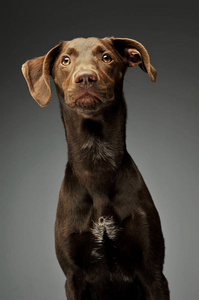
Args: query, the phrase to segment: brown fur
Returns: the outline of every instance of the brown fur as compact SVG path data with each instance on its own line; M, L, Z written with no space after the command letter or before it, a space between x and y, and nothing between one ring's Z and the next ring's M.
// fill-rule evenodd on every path
M126 117L126 106L123 94L123 78L127 67L139 65L143 71L147 72L152 81L156 80L156 70L152 67L147 50L139 42L129 39L104 38L104 39L91 38L85 39L79 38L68 42L62 42L51 50L44 56L28 61L21 67L31 93L40 106L45 106L49 103L51 94L50 87L49 74L53 77L60 102L61 112L68 144L68 161L60 192L55 227L56 254L61 267L67 278L65 287L68 300L92 299L97 300L116 299L157 300L169 300L169 295L167 281L163 274L164 252L164 243L159 216L150 194L138 169L126 149L125 135ZM70 63L66 65L61 64L66 54ZM104 54L111 56L111 60L107 62Z

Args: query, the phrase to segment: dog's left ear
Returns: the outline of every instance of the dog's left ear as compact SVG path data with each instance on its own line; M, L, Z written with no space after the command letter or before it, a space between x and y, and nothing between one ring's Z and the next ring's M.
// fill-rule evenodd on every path
M38 57L27 61L22 65L22 72L25 78L29 88L30 93L32 96L37 102L41 107L45 107L50 101L51 98L50 79L49 77L51 73L52 66L56 58L59 53L61 48L62 42L56 46L49 51L45 56Z
M149 76L154 83L156 82L157 72L154 67L150 64L150 60L148 52L142 44L134 40L125 38L110 38L109 40L115 48L123 58L129 67L133 67L137 65L144 71L148 73Z

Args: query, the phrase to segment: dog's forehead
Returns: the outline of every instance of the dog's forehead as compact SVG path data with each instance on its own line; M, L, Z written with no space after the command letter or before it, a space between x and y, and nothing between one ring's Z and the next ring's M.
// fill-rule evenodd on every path
M110 47L104 40L98 38L92 37L88 38L77 38L67 42L64 48L64 50L70 49L74 49L78 54L82 53L86 53L91 52L96 49L100 48L105 50L106 49Z

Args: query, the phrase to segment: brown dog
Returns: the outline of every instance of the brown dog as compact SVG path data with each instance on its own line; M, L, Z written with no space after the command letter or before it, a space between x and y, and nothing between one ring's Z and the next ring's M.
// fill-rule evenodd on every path
M103 300L117 299L168 300L169 296L168 284L163 274L164 252L164 243L159 216L149 192L140 173L127 151L125 140L126 106L123 94L123 79L127 67L139 65L149 76L154 83L156 79L156 71L151 65L148 53L142 44L134 40L115 38L78 38L71 41L62 42L51 50L44 56L29 60L23 65L22 70L33 98L43 107L49 103L51 95L49 74L53 77L60 102L62 116L68 144L68 160L59 198L55 228L56 254L61 267L67 278L65 287L68 300L92 299Z

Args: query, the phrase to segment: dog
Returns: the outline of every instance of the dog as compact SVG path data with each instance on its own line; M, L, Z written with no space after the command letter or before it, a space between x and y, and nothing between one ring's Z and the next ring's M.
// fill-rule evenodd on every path
M123 81L125 73L128 67L138 66L149 75L152 82L156 82L157 72L150 62L149 54L142 44L129 38L91 38L79 38L69 41L63 41L50 50L46 55L29 60L22 66L22 71L32 96L42 108L49 103L51 97L50 80L49 75L53 78L60 104L62 118L65 130L68 148L68 160L59 196L55 226L55 245L57 258L66 278L65 291L68 300L117 300L121 299L152 300L169 300L168 282L163 273L164 256L165 248L159 215L144 181L136 165L126 150L126 105L123 93Z

